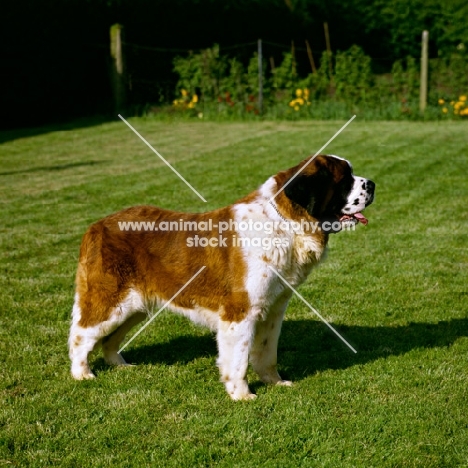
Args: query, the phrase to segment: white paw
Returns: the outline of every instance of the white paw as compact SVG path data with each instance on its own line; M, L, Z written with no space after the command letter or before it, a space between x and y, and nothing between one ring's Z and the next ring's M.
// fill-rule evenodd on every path
M72 375L75 380L87 380L94 379L96 376L89 370L81 369L76 371L72 371Z
M239 395L231 395L232 400L237 401L249 401L253 400L257 398L257 395L250 393L249 394Z
M225 382L226 389L232 400L236 401L245 400L252 400L256 398L256 395L251 393L247 383L245 380L240 380L235 382L231 381Z
M293 382L286 380L281 380L277 382L276 381L276 385L282 386L286 386L289 387L293 386Z

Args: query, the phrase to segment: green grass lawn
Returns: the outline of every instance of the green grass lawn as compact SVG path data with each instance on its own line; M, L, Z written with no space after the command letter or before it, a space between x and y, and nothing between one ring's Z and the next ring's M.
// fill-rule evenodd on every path
M325 151L351 159L356 174L373 179L377 185L375 203L365 211L370 225L332 236L328 258L299 290L359 352L354 354L295 297L291 301L280 340L279 371L296 384L291 388L265 386L249 371L249 381L258 398L252 402L231 402L218 378L215 337L181 317L164 312L122 353L137 367L109 368L98 353L90 360L98 379L76 383L69 374L67 338L80 240L90 222L134 204L153 204L176 210L203 211L229 204L259 186L271 175L293 165L322 146L345 122L163 123L135 118L130 121L209 202L203 204L121 121L82 128L32 132L0 133L0 189L1 195L0 244L0 465L43 467L153 466L158 467L222 466L227 467L468 467L468 233L468 122L422 123L353 122Z

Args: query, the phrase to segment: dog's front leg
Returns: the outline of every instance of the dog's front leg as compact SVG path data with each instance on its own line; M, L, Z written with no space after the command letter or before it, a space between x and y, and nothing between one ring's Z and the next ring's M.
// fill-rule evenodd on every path
M277 372L277 349L284 313L291 295L290 291L286 291L271 307L265 319L257 322L254 337L252 344L250 357L253 369L259 376L264 383L278 385L291 386L292 382L283 380Z
M248 364L248 358L251 345L254 328L254 322L246 318L240 322L229 322L220 320L219 323L217 337L219 356L217 362L221 376L221 381L223 382L228 393L233 400L248 400L256 398L256 395L251 393L247 383L246 376Z

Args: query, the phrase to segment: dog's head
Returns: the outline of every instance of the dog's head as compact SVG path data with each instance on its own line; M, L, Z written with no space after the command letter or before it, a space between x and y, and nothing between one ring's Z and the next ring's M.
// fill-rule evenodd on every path
M375 186L374 181L353 175L352 165L346 160L332 155L321 155L316 157L312 161L308 158L295 167L283 172L282 180L277 180L280 186L284 187L284 193L293 205L301 207L306 210L309 215L320 221L339 221L349 224L355 224L359 222L367 225L367 220L361 212L373 202Z

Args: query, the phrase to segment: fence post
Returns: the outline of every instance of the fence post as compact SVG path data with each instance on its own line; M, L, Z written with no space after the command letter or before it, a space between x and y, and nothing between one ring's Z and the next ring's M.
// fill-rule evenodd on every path
M325 36L327 53L328 57L329 58L328 63L330 78L330 82L333 87L333 75L332 56L332 52L330 38L328 24L328 22L324 22L323 27L324 25L324 32Z
M422 34L421 60L420 88L420 112L424 114L427 104L428 78L428 44L429 32L425 29Z
M311 48L308 40L305 40L307 51L308 56L312 71L313 74L317 73L317 71Z
M263 68L262 45L262 40L258 38L258 82L259 86L258 101L259 114L262 115L263 113Z
M331 54L331 48L330 37L329 33L328 22L324 22L323 27L324 25L324 31L326 43L326 47L328 54L332 55Z
M274 73L275 69L275 65L274 58L273 56L270 56L270 65L272 73Z
M295 48L295 44L293 39L291 42L291 46L292 64L292 74L293 78L295 78L297 74L296 57Z
M110 42L111 64L111 82L113 97L114 112L118 114L124 110L126 103L126 92L125 71L125 67L123 58L122 43L123 26L119 24L113 24L110 29Z

